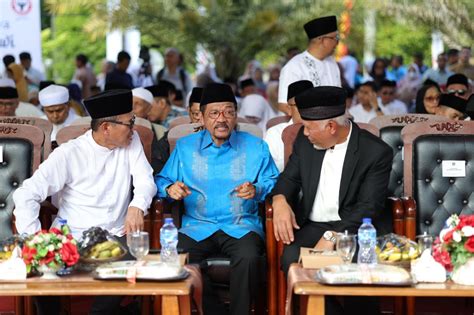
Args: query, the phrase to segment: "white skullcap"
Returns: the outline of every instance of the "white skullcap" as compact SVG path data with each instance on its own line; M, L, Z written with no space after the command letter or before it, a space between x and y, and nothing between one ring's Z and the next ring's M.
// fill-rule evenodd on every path
M41 90L38 95L39 100L40 104L44 107L59 105L66 104L69 100L69 93L67 88L62 86L52 84Z
M153 103L153 94L148 90L142 87L138 87L140 88L134 88L132 91L132 95L141 99L142 99L151 104Z
M11 87L16 89L16 85L14 81L15 80L13 80L9 78L4 78L0 79L0 87Z

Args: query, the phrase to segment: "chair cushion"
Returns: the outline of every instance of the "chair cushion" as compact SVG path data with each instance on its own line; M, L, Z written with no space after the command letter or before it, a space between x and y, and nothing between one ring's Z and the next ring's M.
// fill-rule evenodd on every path
M474 135L428 135L417 138L413 145L413 196L417 203L417 232L422 233L426 231L431 235L437 236L451 214L474 214L474 196L473 192L474 182ZM442 160L461 160L466 161L466 177L442 177Z
M404 126L388 126L380 130L380 138L392 148L393 152L393 157L392 168L389 181L388 188L389 196L393 196L398 197L402 196L403 192L403 156L402 158L403 150L403 142L401 136L401 131Z
M0 240L10 237L12 234L12 214L14 207L14 205L12 197L13 193L25 179L31 177L32 163L32 153L33 147L32 143L24 139L0 138L0 144L3 148L3 161L0 165Z

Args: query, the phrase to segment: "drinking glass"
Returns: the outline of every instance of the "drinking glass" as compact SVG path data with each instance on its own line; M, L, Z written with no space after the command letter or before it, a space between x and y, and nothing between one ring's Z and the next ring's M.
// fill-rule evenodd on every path
M429 235L426 231L421 235L416 236L416 237L418 240L418 248L420 255L423 254L424 251L427 250L431 253L431 249L433 244L433 236Z
M347 264L351 263L353 257L356 249L356 235L352 234L348 234L347 230L345 233L338 233L337 236L336 246L336 250L338 254L342 259L345 264Z
M149 250L149 236L147 232L139 231L138 231L130 233L127 237L127 244L129 248L131 255L132 255L138 260L140 260L148 254Z

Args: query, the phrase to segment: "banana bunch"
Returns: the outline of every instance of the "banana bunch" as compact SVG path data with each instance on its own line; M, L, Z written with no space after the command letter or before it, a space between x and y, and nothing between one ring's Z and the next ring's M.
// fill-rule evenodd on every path
M103 260L117 257L123 254L123 252L121 247L119 243L115 241L106 241L94 245L86 256L86 258Z
M376 247L376 252L380 262L393 262L410 261L417 258L419 255L418 247L416 243L403 236L397 235L392 233L382 237L378 239L378 244Z

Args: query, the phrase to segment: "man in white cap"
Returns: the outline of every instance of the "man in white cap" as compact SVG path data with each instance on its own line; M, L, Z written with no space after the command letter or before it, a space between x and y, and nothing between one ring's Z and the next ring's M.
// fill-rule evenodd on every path
M340 69L332 56L339 41L339 37L336 16L327 16L314 19L308 22L304 25L304 29L308 37L309 42L306 50L292 58L282 69L280 74L278 102L282 106L287 106L287 98L288 86L292 83L301 80L308 80L312 82L313 86L334 86L341 87Z
M53 84L41 90L38 95L40 104L43 106L43 110L46 114L42 118L49 120L53 125L51 136L51 141L56 141L56 136L59 130L70 125L78 118L74 111L70 108L68 88Z
M12 79L6 78L0 80L0 116L12 116L35 117L40 117L44 114L37 108L31 104L19 101L18 94L15 83Z

